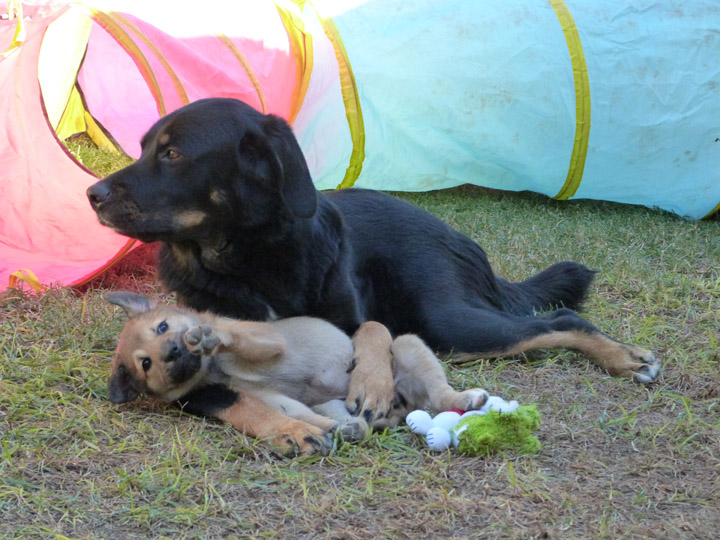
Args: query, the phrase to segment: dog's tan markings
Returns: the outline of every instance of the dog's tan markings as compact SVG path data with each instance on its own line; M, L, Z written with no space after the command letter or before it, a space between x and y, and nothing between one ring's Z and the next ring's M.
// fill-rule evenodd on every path
M352 414L363 417L370 423L387 415L392 406L394 395L394 390L391 347L393 340L389 332L382 324L371 321L362 324L353 337L354 357L346 403L347 408Z
M209 197L211 202L216 205L220 206L227 203L227 194L223 191L219 189L213 188L210 193Z
M166 132L159 135L157 140L159 144L159 145L163 146L168 144L170 140L170 135Z
M453 361L457 363L468 361L472 358L508 356L519 354L530 350L559 348L576 350L588 356L595 364L604 369L611 375L617 377L626 377L644 383L653 381L659 373L661 368L661 362L654 356L652 352L642 348L618 342L599 332L592 333L575 330L576 331L556 331L545 334L517 343L506 349L485 354L461 354L454 357Z
M217 417L249 436L266 441L283 453L294 453L327 455L332 448L332 442L328 434L321 429L301 421L290 418L268 405L261 399L249 393L244 393L234 404L218 413Z
M207 216L206 212L191 210L178 212L172 216L172 218L174 225L180 228L189 228L197 226L203 223Z

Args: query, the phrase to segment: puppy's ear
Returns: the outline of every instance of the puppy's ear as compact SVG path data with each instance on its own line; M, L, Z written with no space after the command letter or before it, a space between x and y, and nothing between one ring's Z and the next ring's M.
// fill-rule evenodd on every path
M152 309L157 305L157 301L151 299L145 296L129 292L121 291L108 292L104 295L104 299L110 303L121 307L129 318L133 318Z
M278 190L286 206L296 217L309 218L315 214L317 206L317 192L312 181L304 156L290 127L283 119L273 115L267 115L262 122L262 133L247 132L240 143L240 155L243 161L243 166L257 178L263 180L268 188Z
M126 367L122 364L118 364L117 368L111 375L108 385L108 396L111 402L116 403L123 403L132 401L138 397L139 393L135 388L132 377Z

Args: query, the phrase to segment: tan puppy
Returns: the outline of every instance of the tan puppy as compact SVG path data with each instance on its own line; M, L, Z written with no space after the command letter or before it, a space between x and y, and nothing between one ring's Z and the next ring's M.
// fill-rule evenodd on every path
M441 365L433 353L416 335L404 335L393 340L383 324L365 322L352 339L327 321L309 317L297 317L267 322L239 321L162 304L143 296L126 292L112 292L104 296L108 301L123 308L129 318L120 336L113 362L108 391L110 400L118 404L133 400L141 393L147 393L168 401L178 401L191 413L220 418L250 436L268 440L279 449L299 453L328 453L332 447L331 432L336 431L345 439L360 439L368 432L368 421L372 427L393 427L410 411L428 405L435 410L457 409L470 410L481 408L488 394L479 388L456 393L448 384ZM351 415L348 410L361 411L368 399L382 402L384 395L393 399L381 414ZM381 387L373 396L368 380Z

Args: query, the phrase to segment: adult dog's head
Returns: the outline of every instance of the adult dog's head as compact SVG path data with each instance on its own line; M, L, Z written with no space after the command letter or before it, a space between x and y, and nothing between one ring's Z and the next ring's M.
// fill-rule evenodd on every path
M159 304L144 296L127 292L111 292L104 295L107 301L123 308L128 316L128 320L120 335L113 360L108 390L109 399L116 404L134 400L140 393L147 393L168 401L176 400L190 391L202 376L203 366L201 357L190 353L184 341L185 331L200 324L195 312Z
M225 226L249 229L276 221L279 215L308 218L314 215L317 205L317 196L302 152L288 124L277 116L262 114L243 102L225 98L211 98L189 104L160 119L141 140L142 154L136 162L87 188L87 196L101 223L122 234L145 241L180 242L190 240L202 241L217 236Z

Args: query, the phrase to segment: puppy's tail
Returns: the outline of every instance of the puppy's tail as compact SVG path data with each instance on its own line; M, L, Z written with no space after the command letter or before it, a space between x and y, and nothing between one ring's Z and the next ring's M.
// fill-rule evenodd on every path
M537 312L551 310L563 307L579 311L582 307L596 272L576 262L561 262L553 265L527 280L518 283L500 282L504 291L505 309L512 313L520 315L531 315Z

